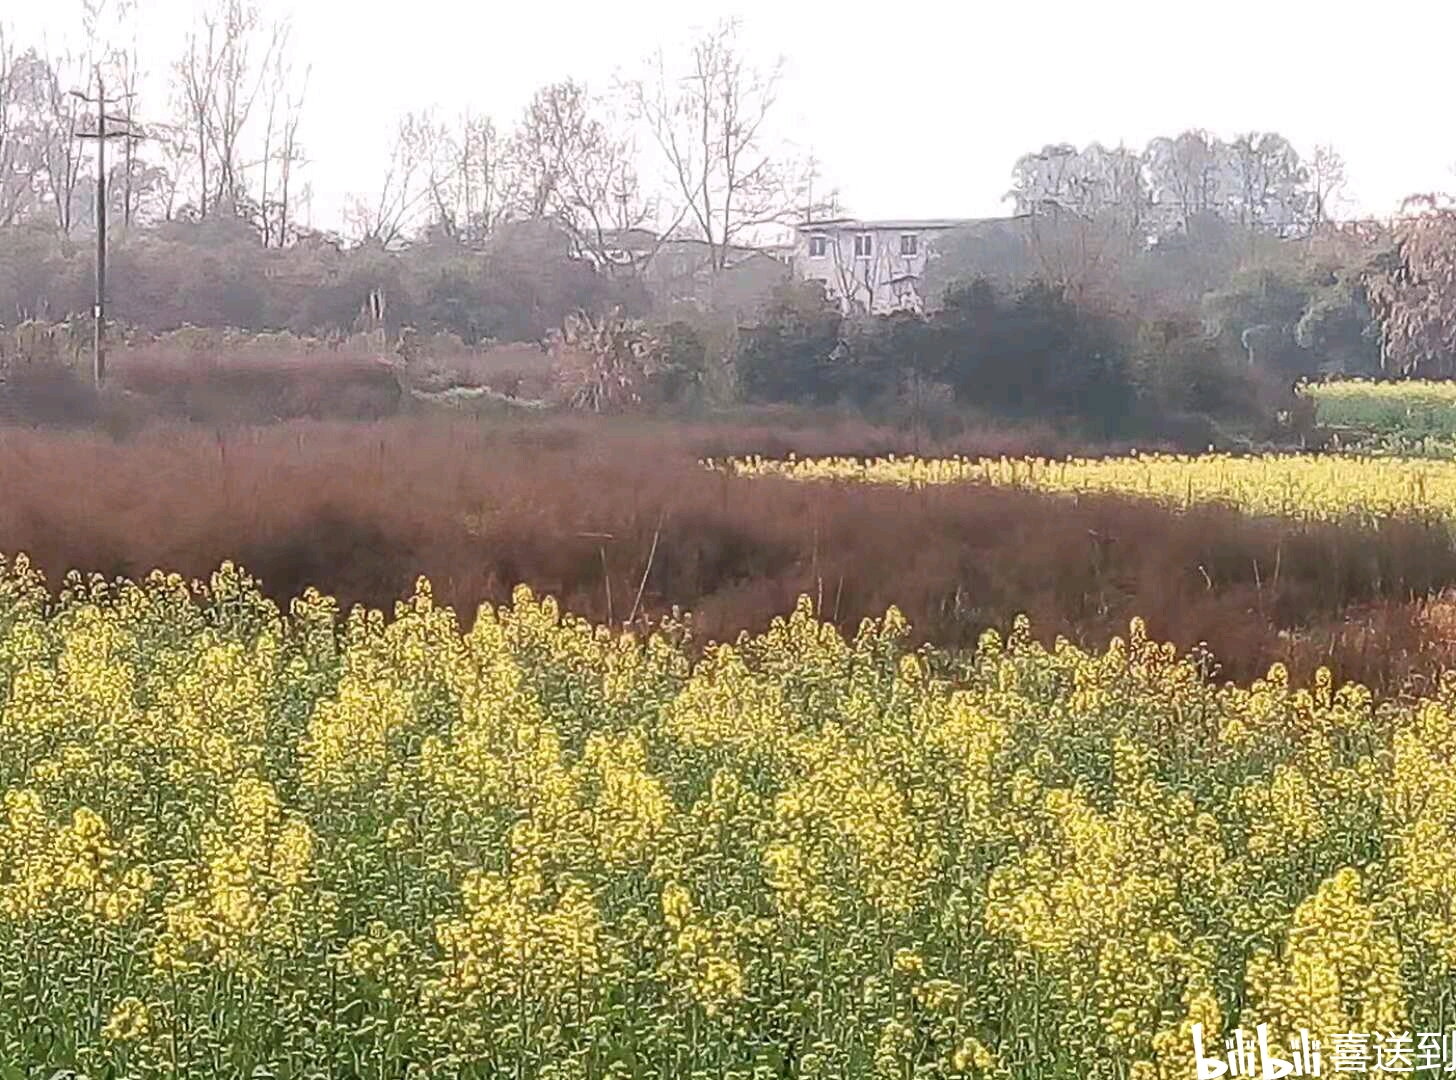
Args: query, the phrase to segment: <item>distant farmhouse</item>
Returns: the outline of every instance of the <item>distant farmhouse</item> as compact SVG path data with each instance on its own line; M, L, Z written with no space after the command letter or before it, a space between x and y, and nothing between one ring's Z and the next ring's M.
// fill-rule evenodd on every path
M701 239L661 238L646 228L607 234L595 253L577 245L572 254L607 272L626 270L638 273L659 303L725 310L752 310L776 283L790 278L820 282L845 313L889 314L898 311L925 312L946 283L937 280L932 264L948 253L960 275L978 274L1008 280L1022 271L1026 256L1022 214L1006 218L865 219L833 217L796 224L792 243L774 246L730 245L723 273L711 273L711 250Z
M927 299L925 276L927 264L938 255L937 241L947 233L979 223L974 219L909 219L865 220L850 218L834 218L798 224L792 262L795 277L822 282L829 296L839 302L846 313L887 314L898 311L924 311Z

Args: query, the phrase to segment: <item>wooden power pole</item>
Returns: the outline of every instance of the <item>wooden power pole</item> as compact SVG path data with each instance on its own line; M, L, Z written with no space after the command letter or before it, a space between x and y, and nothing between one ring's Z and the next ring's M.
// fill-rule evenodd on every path
M94 132L76 132L79 138L97 140L96 203L96 261L93 342L93 375L96 388L101 389L105 378L105 346L104 341L108 202L107 204L106 142L108 138L139 139L144 136L134 130L125 118L107 116L106 107L134 96L130 94L112 98L106 96L99 66L95 71L96 97L92 98L79 91L71 91L72 96L96 106L96 128ZM108 130L108 121L118 126Z

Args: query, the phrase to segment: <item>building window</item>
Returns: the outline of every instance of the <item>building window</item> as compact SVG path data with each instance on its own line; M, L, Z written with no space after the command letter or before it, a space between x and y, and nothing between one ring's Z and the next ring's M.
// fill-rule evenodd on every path
M900 238L900 254L903 256L915 256L918 252L918 236L915 234L902 234Z
M854 248L856 257L865 258L869 257L872 252L872 234L866 233L856 235Z
M823 235L812 235L809 241L809 253L810 257L818 258L826 256L827 244L827 237Z

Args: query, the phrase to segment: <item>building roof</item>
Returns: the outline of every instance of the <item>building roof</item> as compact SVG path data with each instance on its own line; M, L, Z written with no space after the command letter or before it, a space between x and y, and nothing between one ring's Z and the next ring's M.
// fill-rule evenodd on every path
M977 224L988 219L962 218L897 219L860 219L841 217L800 223L794 227L801 232L832 228L856 229L868 231L881 230L929 230L948 229Z
M1008 224L1029 216L1024 214L988 218L860 219L848 217L827 218L800 223L794 226L797 233L813 232L831 229L871 231L915 231L944 230L977 226L990 226Z

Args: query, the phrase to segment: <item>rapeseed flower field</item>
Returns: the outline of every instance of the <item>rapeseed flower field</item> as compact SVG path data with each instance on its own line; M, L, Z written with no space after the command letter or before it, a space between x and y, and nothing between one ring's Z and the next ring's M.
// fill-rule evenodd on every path
M684 620L639 636L584 624L524 588L464 631L424 582L392 612L350 611L311 591L279 611L241 570L226 564L204 584L157 572L136 584L69 577L57 601L22 556L0 567L0 1077L76 1071L91 1077L1080 1077L1147 1080L1192 1076L1192 1024L1215 1043L1234 1024L1270 1023L1276 1033L1441 1028L1451 1020L1456 927L1456 676L1420 703L1377 702L1359 686L1292 686L1279 666L1250 687L1218 686L1135 623L1103 652L1037 644L1024 620L961 657L908 647L905 621L893 608L846 640L804 601L761 634L693 651Z
M1022 488L1056 495L1109 494L1147 499L1180 510L1208 504L1224 505L1249 514L1307 520L1375 522L1391 517L1456 519L1456 461L1318 454L1208 455L1137 454L1096 459L921 458L917 457L785 459L747 458L705 463L709 468L751 476L776 476L799 480L853 481L915 487L970 483Z

